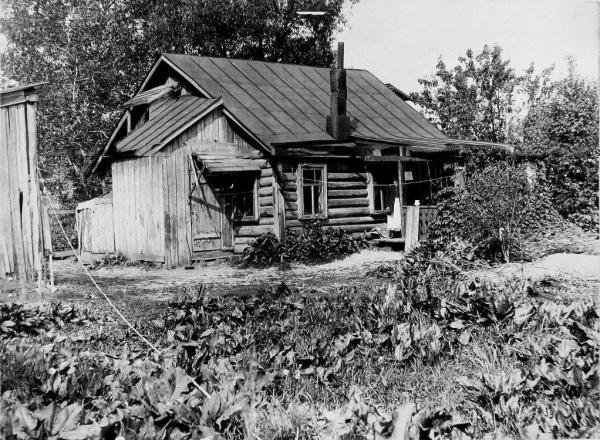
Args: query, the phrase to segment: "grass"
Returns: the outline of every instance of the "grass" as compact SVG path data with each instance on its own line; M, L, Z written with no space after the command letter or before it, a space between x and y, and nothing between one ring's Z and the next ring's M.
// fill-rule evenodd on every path
M495 286L453 275L444 268L417 272L416 278L398 283L380 280L328 288L313 292L309 289L275 296L271 290L244 297L212 297L186 287L178 301L162 302L126 296L116 302L137 327L165 352L164 361L149 353L128 329L115 319L107 305L95 298L80 302L82 322L60 321L48 332L26 339L39 347L54 344L50 354L39 351L23 352L16 337L0 341L0 362L6 366L1 391L10 390L12 402L29 402L29 408L51 401L76 402L79 394L59 398L46 392L40 394L40 385L49 379L49 368L69 358L73 364L114 376L109 382L120 383L112 359L123 357L131 361L156 362L169 373L168 358L200 380L211 394L223 393L221 407L235 407L243 396L244 406L241 419L231 414L222 422L210 421L211 428L228 438L240 438L253 433L263 439L317 438L332 426L330 411L336 410L351 414L346 423L352 426L350 438L365 438L365 420L375 420L380 427L388 423L385 415L406 402L416 402L418 409L441 409L474 426L473 437L500 430L519 438L522 423L537 423L543 429L549 429L536 414L542 410L554 415L556 402L570 405L576 400L565 393L563 382L542 378L545 393L551 391L550 401L541 409L527 397L541 390L536 388L514 391L497 378L512 377L520 370L535 379L541 357L549 359L567 372L574 368L568 359L558 358L551 344L579 330L556 322L569 305L560 299L568 280L546 279L533 286L557 294L528 298L522 280L511 280ZM511 314L503 319L500 306L505 299L516 307L528 303L536 306L531 323L515 324ZM499 381L498 389L464 387L464 381L479 382L484 374ZM577 358L584 364L597 355L597 349L577 341ZM554 434L579 434L582 426L570 421L555 428ZM108 356L108 364L78 358L83 350ZM86 405L86 420L99 420L108 410ZM589 404L595 396L584 382L576 382L581 399ZM514 414L505 408L510 397L530 413ZM597 326L597 318L568 317L584 326ZM114 398L101 388L92 398L109 402ZM598 422L593 413L581 413L587 424ZM237 374L244 378L230 389L225 385ZM519 354L533 345L540 352L525 356ZM82 367L79 383L90 381ZM264 375L265 385L251 385ZM193 429L184 423L181 429ZM593 308L583 308L593 315Z

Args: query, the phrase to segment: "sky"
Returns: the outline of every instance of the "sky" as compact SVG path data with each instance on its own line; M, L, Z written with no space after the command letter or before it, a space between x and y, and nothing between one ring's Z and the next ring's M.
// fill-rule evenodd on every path
M485 44L502 46L504 55L519 74L533 62L537 72L555 63L555 76L561 77L566 71L566 57L571 54L576 60L578 73L589 79L597 79L599 67L598 25L600 21L599 2L566 0L361 0L346 13L347 23L337 39L345 42L345 67L362 68L369 70L385 82L390 82L406 92L421 90L416 79L430 76L434 73L437 60L441 56L448 67L457 65L457 58L470 48L477 54Z

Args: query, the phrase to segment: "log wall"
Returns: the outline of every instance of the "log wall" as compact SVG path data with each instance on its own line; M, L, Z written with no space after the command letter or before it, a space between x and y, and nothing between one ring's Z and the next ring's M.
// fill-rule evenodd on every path
M348 233L362 234L376 227L384 227L387 220L385 216L372 216L370 213L368 195L368 179L364 166L361 162L349 160L338 160L334 161L326 161L327 167L327 218L323 220L323 225L343 229ZM299 163L310 163L308 162L287 162L283 166L285 184L283 190L285 209L286 227L299 230L304 222L298 215L297 171ZM313 163L322 165L323 161Z

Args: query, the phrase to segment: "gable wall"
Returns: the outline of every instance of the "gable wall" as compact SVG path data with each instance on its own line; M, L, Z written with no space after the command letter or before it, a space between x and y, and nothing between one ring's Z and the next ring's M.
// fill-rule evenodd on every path
M115 251L123 254L129 258L137 257L141 254L156 256L164 256L164 245L165 225L163 221L164 203L162 183L164 176L164 168L165 160L161 157L142 157L138 158L123 160L112 163L113 209Z
M234 230L234 247L238 252L259 234L273 229L273 180L270 165L261 153L249 144L233 130L221 110L216 110L183 133L157 154L164 158L163 171L164 169L163 186L165 237L165 252L168 267L191 264L191 216L189 202L189 195L191 188L191 154L202 151L193 151L185 143L189 140L196 138L205 143L220 142L232 143L240 147L236 154L256 160L261 169L261 175L259 181L259 223L235 225Z

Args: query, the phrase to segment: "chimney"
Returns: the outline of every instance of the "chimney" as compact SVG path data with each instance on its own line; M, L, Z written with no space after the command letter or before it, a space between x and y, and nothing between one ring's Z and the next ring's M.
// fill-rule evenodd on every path
M347 104L346 72L343 65L344 57L344 42L338 42L337 61L337 68L332 68L330 72L330 89L331 93L330 102L330 114L326 119L326 130L334 139L348 139L350 132L350 119L346 112Z

